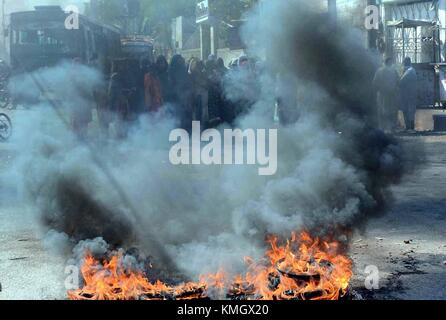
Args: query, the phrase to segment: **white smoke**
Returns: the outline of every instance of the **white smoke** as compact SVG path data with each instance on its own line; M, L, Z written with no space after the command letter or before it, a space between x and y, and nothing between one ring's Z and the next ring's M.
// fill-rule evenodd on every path
M260 84L260 100L249 113L238 121L239 128L272 128L276 126L272 120L276 89L276 75L285 71L298 83L300 119L295 123L279 128L278 174L271 177L259 177L255 167L235 166L174 166L169 163L169 132L177 126L177 121L166 116L142 117L126 139L93 142L92 148L88 148L72 134L51 107L42 105L36 106L15 124L16 132L13 142L21 156L12 175L21 188L25 200L33 204L47 226L78 240L102 237L113 245L141 247L150 253L157 251L160 244L179 268L191 278L205 272L214 272L222 268L232 272L242 272L244 256L259 257L263 255L265 235L273 233L286 238L293 231L309 228L319 231L332 231L338 227L350 228L371 211L377 210L388 185L386 177L396 175L390 168L399 168L398 149L383 135L378 147L370 144L376 141L365 134L364 147L377 151L366 159L355 137L369 132L367 127L368 116L358 116L326 86L319 83L311 70L303 69L296 57L306 50L296 51L295 37L305 37L323 32L319 30L307 30L304 17L309 15L302 1L291 1L269 1L261 12L253 12L245 29L245 36L252 40L251 51L267 50L268 64ZM73 69L63 65L36 74L38 78L50 83L57 96L66 97L62 102L69 111L86 101L76 100L98 84L100 77L88 68ZM352 87L344 86L338 95L354 93L361 84L352 83ZM355 41L348 38L338 45L343 49L356 46ZM120 190L110 181L110 171ZM360 114L367 108L357 105ZM73 86L73 78L83 79ZM338 49L330 43L325 49ZM340 71L348 73L348 69L341 67ZM123 198L123 192L132 207ZM373 166L368 165L369 160L374 162ZM28 89L34 85L27 83Z

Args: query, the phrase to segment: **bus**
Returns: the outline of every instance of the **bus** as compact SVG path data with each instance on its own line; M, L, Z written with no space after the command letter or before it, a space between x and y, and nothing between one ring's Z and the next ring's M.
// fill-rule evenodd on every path
M97 23L82 15L78 15L79 21L78 28L70 29L66 27L66 21L72 13L63 11L60 6L36 6L35 10L11 13L9 32L11 69L13 73L31 72L43 67L53 66L64 60L78 59L84 63L98 67L105 73L109 73L110 60L121 55L121 35L118 29Z

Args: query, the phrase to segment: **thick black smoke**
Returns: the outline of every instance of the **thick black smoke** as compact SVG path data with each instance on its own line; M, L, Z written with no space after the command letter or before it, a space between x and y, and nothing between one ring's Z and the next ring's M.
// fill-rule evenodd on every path
M251 12L243 33L250 53L264 53L266 60L256 91L258 100L249 112L236 120L239 128L277 128L272 118L277 92L296 92L297 103L294 107L297 121L278 127L278 173L270 177L260 177L256 167L236 166L172 166L168 158L170 144L168 137L177 122L167 117L143 117L126 140L112 140L105 144L97 143L91 151L74 137L53 113L35 113L17 125L16 144L22 156L15 179L24 187L24 194L42 218L47 228L66 233L74 242L101 237L114 245L135 246L149 254L160 251L144 239L156 239L179 268L188 276L225 269L230 273L244 271L244 256L258 257L263 256L265 236L272 233L285 238L293 231L307 229L322 233L335 233L346 230L351 231L362 225L370 217L382 211L391 195L389 187L400 180L405 170L405 152L395 139L377 130L375 118L375 101L371 85L376 58L362 47L360 38L355 32L333 24L326 16L307 7L306 1L292 0L288 1L265 1L262 8ZM84 80L73 87L64 75L74 71L64 65L44 71L44 77L57 85L54 91L60 95L80 96L79 85L86 84L80 91L91 90L100 77L92 71L81 68L76 78ZM251 96L250 92L240 95L240 90L251 90L243 73L229 75L233 81L225 90L229 97ZM110 171L130 202L124 201L93 157L98 158ZM95 136L94 128L89 128L90 135Z
M327 187L319 191L320 198L312 199L318 202L310 206L310 210L318 211L320 207L326 207L327 212L320 214L302 214L304 222L309 228L320 229L326 232L335 232L344 229L354 230L374 215L382 213L391 198L389 187L398 182L409 168L409 155L395 138L386 134L377 128L377 113L375 93L372 84L374 73L378 66L378 56L365 48L364 41L356 31L339 23L335 23L327 13L311 8L306 1L292 0L290 1L267 1L255 12L250 15L244 33L245 39L253 53L264 52L267 58L266 69L262 90L262 98L257 107L261 110L262 104L271 103L269 96L285 91L282 87L292 86L299 92L297 109L301 115L300 120L284 129L285 135L287 130L298 129L302 122L316 119L317 123L313 123L313 133L316 137L323 132L327 133L326 140L334 139L329 147L333 157L325 166L333 165L338 161L352 170L352 176L344 175L333 177L333 181L327 181ZM276 80L280 78L294 79L285 84ZM315 139L321 146L326 141ZM295 192L294 197L299 197L299 192ZM296 134L295 139L303 138Z

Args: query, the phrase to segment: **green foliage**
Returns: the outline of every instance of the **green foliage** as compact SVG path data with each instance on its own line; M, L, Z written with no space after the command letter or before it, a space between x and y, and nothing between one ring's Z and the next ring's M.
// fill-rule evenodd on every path
M141 0L142 11L145 17L157 21L170 20L178 16L193 16L195 13L195 9L196 3L202 0ZM241 18L243 13L256 3L259 1L257 0L209 0L211 9L217 17L226 21L237 20Z
M144 17L150 20L155 24L161 22L166 22L170 23L171 19L182 15L186 16L190 16L194 14L195 6L194 0L167 0L162 1L158 0L141 0L141 6Z
M141 16L148 20L154 25L161 23L169 23L174 18L178 16L193 16L195 12L195 8L197 0L141 0ZM210 0L211 9L218 18L227 22L240 19L245 11L246 11L259 0ZM125 0L96 0L97 10L97 18L104 23L114 24L123 18Z
M210 0L211 10L212 14L216 19L220 21L219 26L219 34L220 38L228 45L228 39L231 29L232 28L228 26L234 26L236 27L240 25L240 21L244 19L244 14L258 2L258 0Z
M96 7L95 12L95 19L103 23L113 25L119 25L122 19L123 9L123 4L122 0L96 0L90 2L94 2ZM92 8L89 8L86 13L88 15L92 14Z
M170 41L171 23L172 19L178 16L194 16L197 0L141 0L141 15L138 22L143 33L151 35L166 46ZM217 19L229 24L233 21L242 19L243 15L249 8L255 4L259 0L209 0L212 12ZM116 25L121 27L125 25L124 7L125 0L96 0L97 7L96 11L98 20L106 24Z
M243 14L247 11L254 5L257 3L257 0L210 0L211 9L215 16L220 19L228 23L234 20L240 20L243 18Z

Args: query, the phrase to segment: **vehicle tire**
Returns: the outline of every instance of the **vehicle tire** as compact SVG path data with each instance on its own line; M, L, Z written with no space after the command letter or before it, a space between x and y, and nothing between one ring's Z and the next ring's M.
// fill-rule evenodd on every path
M11 137L12 133L12 123L10 119L6 114L0 113L0 141L5 141L9 139Z
M4 109L8 107L8 105L11 109L10 104L11 100L9 94L7 93L0 92L0 108L2 108Z
M8 84L8 80L6 80L2 78L0 81L0 108L5 108L10 107L11 98L9 93Z

